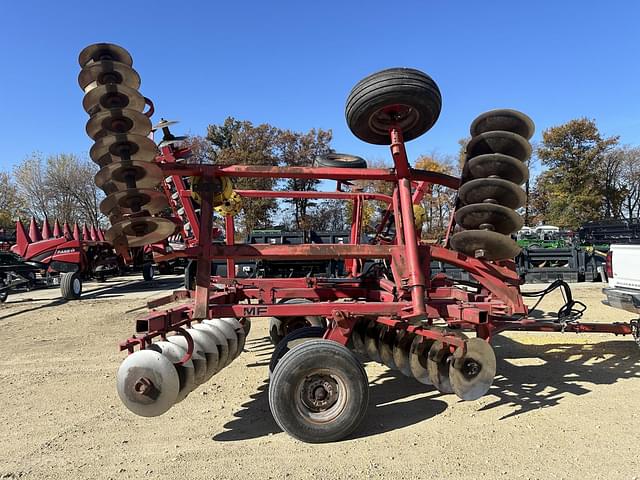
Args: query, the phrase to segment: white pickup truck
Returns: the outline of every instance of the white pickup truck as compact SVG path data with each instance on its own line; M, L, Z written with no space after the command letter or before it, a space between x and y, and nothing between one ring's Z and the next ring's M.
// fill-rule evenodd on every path
M608 287L602 290L606 297L603 303L612 307L618 308L635 313L640 313L640 245L622 244L618 245L611 245L606 262L606 273L608 280Z

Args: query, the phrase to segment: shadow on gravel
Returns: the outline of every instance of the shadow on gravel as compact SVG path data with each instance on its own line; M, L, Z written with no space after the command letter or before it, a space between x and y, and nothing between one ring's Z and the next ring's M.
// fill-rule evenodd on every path
M150 281L134 280L112 285L108 285L109 282L102 282L103 287L82 294L80 301L84 300L105 299L121 297L128 293L164 290L171 291L182 288L183 284L183 278L168 277L170 278L161 278ZM0 320L4 320L19 315L61 305L70 302L74 302L78 300L66 300L62 298L53 299L48 301L28 298L12 301L10 296L8 303L13 305L20 304L28 305L30 302L34 302L34 307L16 310L12 310L5 315L0 315Z
M500 418L504 419L537 409L555 406L567 395L584 395L591 391L588 384L599 385L611 385L622 379L634 378L640 377L640 352L637 345L632 339L604 341L591 344L563 344L553 343L541 345L524 344L502 336L497 336L493 343L498 362L497 375L488 394L499 398L480 409L485 410L500 406L511 406L512 411Z
M611 385L622 379L640 377L640 352L632 339L604 341L592 344L570 344L552 343L540 345L525 344L499 335L493 342L498 362L497 375L488 395L498 398L479 409L484 410L506 406L510 410L501 419L512 417L535 409L552 407L559 404L564 397L571 395L583 395L590 392L589 384L598 385ZM419 383L396 372L386 371L377 378L370 381L370 399L367 415L351 439L375 435L413 425L442 413L447 407L447 403L436 398L440 394L432 388ZM217 441L235 441L261 437L281 431L273 419L268 406L268 382L265 381L225 426L227 430L212 437ZM254 339L251 349L266 352L269 338ZM251 367L267 365L261 362L247 365Z
M346 439L360 438L379 434L412 425L442 413L447 407L446 402L423 396L428 392L434 392L432 388L389 371L370 382L369 405L365 418L354 434ZM235 415L236 418L223 426L228 430L212 436L214 441L237 441L262 437L282 431L272 417L268 402L268 382L265 381ZM422 395L418 398L403 400L415 395Z

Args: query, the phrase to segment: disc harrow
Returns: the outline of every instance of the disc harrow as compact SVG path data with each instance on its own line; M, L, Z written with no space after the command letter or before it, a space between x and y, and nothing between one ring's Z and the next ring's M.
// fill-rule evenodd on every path
M335 153L307 167L289 167L188 163L192 153L185 138L171 134L172 121L162 120L149 130L162 135L159 145L139 132L149 129L149 122L138 120L142 105L136 90L140 83L130 55L122 47L96 43L80 53L80 87L85 91L84 108L92 117L88 130L96 140L90 156L103 167L95 179L108 195L102 206L114 223L105 236L132 245L182 233L185 247L159 257L163 260L189 258L196 270L186 272L186 289L147 303L151 311L136 320L136 333L119 345L129 354L117 373L117 390L125 406L140 416L161 415L200 385L218 373L242 352L253 318L270 318L271 337L277 342L270 364L269 404L276 423L290 435L306 442L325 442L343 439L355 430L367 411L368 383L362 360L378 361L442 392L470 402L489 392L496 372L496 358L490 342L495 335L508 330L633 334L637 326L625 323L605 324L583 323L568 290L568 302L555 319L531 319L519 288L521 282L512 259L519 249L509 235L523 223L516 210L522 206L533 123L526 115L512 110L494 110L478 116L471 126L464 169L461 178L411 167L404 143L425 134L439 118L442 99L438 87L431 77L414 69L396 68L374 73L357 84L348 97L345 117L352 133L365 142L389 146L394 168L366 168L366 161L353 155ZM288 245L235 243L234 217L244 201L252 198L327 199L351 202L352 220L350 243ZM345 261L345 277L236 278L235 261L300 259ZM451 235L441 246L420 241L424 211L419 204L434 184L459 191L450 229ZM331 192L233 190L233 177L334 180L338 188ZM372 242L362 243L364 204L372 200L386 205ZM475 282L463 286L442 274L431 273L432 260L465 270ZM388 182L391 186L391 195L364 192L349 187L356 180ZM219 258L227 261L227 276L211 276L211 262ZM211 243L223 233L212 224L215 209L224 219L224 242ZM168 206L164 211L152 192L158 179ZM160 307L181 300L179 306Z

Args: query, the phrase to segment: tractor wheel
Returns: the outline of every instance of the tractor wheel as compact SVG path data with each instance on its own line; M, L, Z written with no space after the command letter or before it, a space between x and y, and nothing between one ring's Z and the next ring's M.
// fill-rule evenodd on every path
M82 280L79 272L69 272L61 274L60 287L62 296L64 299L71 300L79 299L81 297L82 289Z
M318 316L300 316L298 317L270 317L269 322L269 335L273 345L278 345L284 338L288 334L300 328L314 326L326 328L326 319ZM282 304L295 304L312 303L312 300L297 298L296 298L283 301Z
M6 290L1 292L0 293L0 303L4 303L7 299L9 294L8 290ZM0 282L0 287L4 287L6 284L5 280L1 279Z
M313 339L296 346L283 357L274 370L269 386L269 405L275 421L283 430L296 439L310 443L321 443L337 441L352 433L362 421L368 407L368 380L363 367L353 354L345 347L335 342L322 339Z
M367 164L366 160L358 156L334 152L319 156L316 159L317 166L322 167L347 168L367 168Z
M360 81L351 91L346 102L346 119L349 127L355 136L368 143L388 146L391 142L389 128L396 126L401 129L405 141L409 141L418 137L430 129L439 117L442 102L440 91L431 77L418 70L406 68L392 68L372 74Z
M272 374L280 360L286 354L295 346L306 340L317 338L322 338L326 329L322 327L313 326L311 327L305 327L295 330L284 337L277 345L273 351L269 365L269 373Z
M152 263L144 263L142 269L143 279L146 281L150 281L154 279L155 273L154 267Z

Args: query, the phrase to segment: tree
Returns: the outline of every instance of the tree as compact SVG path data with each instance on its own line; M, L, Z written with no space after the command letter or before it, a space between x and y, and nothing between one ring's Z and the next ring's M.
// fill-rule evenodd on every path
M14 171L18 194L23 203L25 215L33 216L40 220L47 218L72 223L76 222L100 225L104 220L99 210L99 203L103 196L101 191L97 188L94 182L94 177L98 169L97 165L89 161L80 159L76 156L71 154L63 154L51 155L45 159L39 154L33 154L16 167Z
M606 161L607 154L618 141L618 137L603 138L598 130L594 120L581 118L572 120L562 125L544 130L542 141L537 150L537 156L548 170L544 175L539 176L534 189L532 203L536 204L537 212L545 221L561 227L577 228L583 223L599 219L603 216L612 216L620 201L621 191L615 184L616 167Z
M296 132L288 130L279 131L278 136L279 157L282 164L289 167L308 167L312 166L316 158L329 152L332 135L332 131L318 130L313 129L306 133ZM307 210L317 204L312 199L288 199L284 202L291 205L296 229L309 229L312 222ZM285 179L285 190L304 191L315 191L320 183L318 179Z
M19 217L20 203L16 186L8 173L0 172L0 228L13 228L15 220Z
M454 206L456 192L448 188L441 185L432 185L430 190L422 199L421 204L426 213L426 221L423 227L428 238L433 239L438 239L444 237ZM416 161L416 168L452 175L458 174L455 160L444 157L439 157L435 154L429 155L420 155Z
M247 165L278 165L278 129L268 124L262 124L255 127L250 121L240 121L228 116L222 125L209 125L206 138L211 145L211 154L216 163L223 166L236 164ZM240 220L240 229L246 233L258 227L268 227L270 223L269 219L278 206L275 199L267 198L243 199L242 213ZM276 186L276 180L269 178L238 178L233 181L235 189L274 190Z
M618 167L618 175L617 179L618 183L618 187L623 193L623 198L620 207L620 216L630 221L640 217L640 147L636 147L622 146L612 151L608 156L613 157L614 161Z

